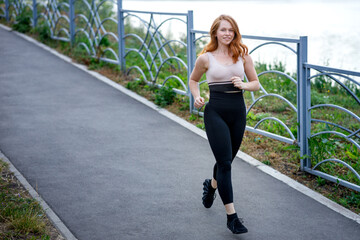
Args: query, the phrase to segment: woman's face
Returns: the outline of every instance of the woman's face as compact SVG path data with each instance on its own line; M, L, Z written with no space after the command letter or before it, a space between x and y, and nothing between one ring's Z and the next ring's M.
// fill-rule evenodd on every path
M219 27L217 30L216 35L217 39L219 44L229 45L234 38L234 30L232 26L229 22L225 20L221 20Z

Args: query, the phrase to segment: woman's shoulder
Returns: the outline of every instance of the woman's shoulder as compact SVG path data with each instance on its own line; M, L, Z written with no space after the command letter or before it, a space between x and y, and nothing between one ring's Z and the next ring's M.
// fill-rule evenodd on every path
M198 56L197 61L200 64L207 67L209 64L209 52L206 52Z
M197 57L200 59L201 57L201 60L207 60L208 62L209 58L209 55L212 53L208 52L204 52L206 53L203 53Z
M252 63L252 59L250 55L251 54L244 54L244 58L245 62L247 61L251 61Z

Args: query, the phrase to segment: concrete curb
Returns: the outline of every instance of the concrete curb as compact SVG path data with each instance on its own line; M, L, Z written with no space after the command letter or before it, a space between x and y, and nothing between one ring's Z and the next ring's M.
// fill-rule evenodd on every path
M102 75L96 72L88 70L86 66L72 62L72 59L59 53L45 45L23 34L14 31L14 33L23 38L52 53L67 62L86 72L101 81L111 86L142 103L155 110L164 116L174 121L184 127L204 138L207 139L205 131L198 128L185 120L166 110L158 107L158 106L144 98L116 83ZM237 157L267 174L281 181L290 187L300 192L324 205L336 212L360 224L360 215L356 214L351 211L316 192L285 175L253 158L245 153L238 151ZM13 31L11 29L0 24L0 26L9 31Z

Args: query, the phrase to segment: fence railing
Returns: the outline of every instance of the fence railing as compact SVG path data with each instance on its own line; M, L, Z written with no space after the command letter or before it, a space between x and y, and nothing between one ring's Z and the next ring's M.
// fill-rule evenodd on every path
M54 0L45 1L35 0L31 2L22 0L0 0L0 16L11 22L15 22L18 15L25 9L32 11L32 26L36 27L40 24L47 24L52 38L62 41L70 42L75 49L83 49L88 55L105 62L119 65L126 74L134 74L150 85L160 87L171 84L174 92L189 97L190 112L202 115L201 109L195 109L193 105L193 99L188 86L189 77L194 66L197 54L206 42L209 36L207 31L201 31L193 29L193 12L179 13L149 12L123 9L121 0L116 1L108 0L100 1L90 0L70 0L66 1ZM347 106L341 106L337 104L311 104L317 96L311 92L311 84L321 82L325 77L340 85L355 102L351 107L359 109L360 84L352 77L359 77L360 73L312 65L307 63L307 37L301 37L294 39L243 35L243 39L256 42L255 46L250 49L250 55L263 48L275 45L283 48L296 56L296 75L291 76L283 71L268 69L258 73L260 81L265 76L273 81L279 81L278 88L268 89L265 83L261 85L261 89L258 93L244 92L247 99L247 114L252 123L245 128L249 131L300 147L301 161L301 169L305 171L356 190L360 191L359 160L353 150L360 151L360 119L358 110L353 111ZM344 154L347 158L343 160L334 157L330 154L319 155L317 151L322 152L314 139L334 134L348 142L345 147L354 146ZM312 118L312 113L323 108L329 108L338 110L352 117L351 126L346 126L345 122L335 123L327 119ZM275 99L283 104L288 114L256 116L252 113L254 109L272 105L271 99ZM343 166L349 170L353 177L341 179L335 173L331 175L322 171L331 162ZM322 142L331 142L335 146L345 146L343 142L329 137ZM319 124L336 129L315 132ZM274 129L260 129L267 123L273 123L278 126ZM206 79L202 79L199 84L201 90L206 92ZM106 10L112 9L116 5L116 12L109 11L108 15L102 13ZM318 71L318 74L310 75L310 71ZM183 35L173 36L182 30ZM165 25L174 24L171 28ZM165 34L168 29L172 30Z
M189 62L187 39L177 39L171 35L164 36L162 28L170 22L177 22L178 28L183 26L184 34L189 35L187 34L192 28L192 12L184 13L169 13L149 12L126 10L121 10L124 14L124 20L139 22L139 26L130 30L125 29L124 39L125 45L125 51L124 60L126 63L126 73L137 72L143 79L147 83L156 86L161 87L171 82L174 91L178 94L185 95L189 95L189 91L187 82L191 60ZM161 20L155 19L155 16L162 16Z
M304 92L301 96L303 97L304 119L302 130L307 137L307 141L304 141L304 145L301 149L303 156L307 156L301 161L301 166L305 171L355 190L360 191L360 185L353 182L360 182L360 176L358 172L355 168L359 169L360 161L360 154L356 154L360 149L360 82L356 81L355 77L360 77L360 72L349 71L304 63L302 68L305 73L305 78L302 86ZM327 86L322 86L326 92L335 91L340 98L339 100L334 99L332 103L326 103L318 100L313 96L316 92L312 91L313 85L317 83L313 80L324 83L327 82ZM331 167L338 167L346 168L349 173L346 178L338 178L320 170L325 169L330 167L329 165L336 165ZM334 146L347 148L342 156L343 160L334 157L332 153ZM323 125L322 129L315 126Z

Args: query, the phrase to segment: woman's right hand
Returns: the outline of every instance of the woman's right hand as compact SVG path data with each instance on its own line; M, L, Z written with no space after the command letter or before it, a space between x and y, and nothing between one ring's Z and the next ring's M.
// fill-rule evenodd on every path
M195 98L194 106L199 109L200 108L205 104L205 101L203 97L199 97Z

